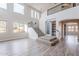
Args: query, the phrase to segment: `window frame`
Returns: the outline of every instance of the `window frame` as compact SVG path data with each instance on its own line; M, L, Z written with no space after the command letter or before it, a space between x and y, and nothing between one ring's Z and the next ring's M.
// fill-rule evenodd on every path
M0 8L7 10L7 3L1 3L0 2ZM2 4L2 7L1 5Z
M72 24L68 25L67 30L69 32L78 32L78 24L73 24L71 25Z
M24 15L24 6L18 3L14 3L14 7L13 5L14 9L13 7L13 12ZM19 11L17 10L21 10L21 12Z
M14 22L13 25L13 33L20 33L25 32L25 24L18 22ZM18 24L18 28L16 25L14 24ZM18 32L16 31L14 30L18 30ZM16 26L17 29L15 29ZM21 29L22 26L23 29Z
M31 9L31 18L38 19L40 19L40 12L37 11L33 9Z
M7 21L6 20L0 20L1 21L3 22L4 21L5 22L5 26L2 25L2 28L4 28L4 30L1 30L5 32L0 32L0 34L6 33L7 32ZM0 24L1 25L1 24ZM1 26L0 27L1 27Z

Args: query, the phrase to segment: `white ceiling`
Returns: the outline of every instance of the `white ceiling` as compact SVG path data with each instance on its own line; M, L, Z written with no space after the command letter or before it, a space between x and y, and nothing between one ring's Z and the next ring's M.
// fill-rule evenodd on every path
M56 5L60 3L28 3L28 5L40 11L41 12L43 12L48 9L55 6Z

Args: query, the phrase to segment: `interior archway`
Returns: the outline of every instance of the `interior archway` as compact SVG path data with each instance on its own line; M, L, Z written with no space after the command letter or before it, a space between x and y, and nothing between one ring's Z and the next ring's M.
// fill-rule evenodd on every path
M60 21L61 27L61 31L63 39L66 35L79 35L79 19L66 19L68 20L64 20Z

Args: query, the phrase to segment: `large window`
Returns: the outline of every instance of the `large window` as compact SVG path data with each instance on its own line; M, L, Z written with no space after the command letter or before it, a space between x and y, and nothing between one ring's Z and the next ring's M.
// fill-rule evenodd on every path
M68 32L78 32L78 24L76 23L71 23L67 25L67 28Z
M12 31L16 33L21 32L27 32L27 25L26 24L18 23L14 23L13 26L14 30Z
M38 12L37 14L37 19L41 18L40 17L40 14Z
M0 8L7 9L7 4L5 3L0 3Z
M15 3L14 6L14 12L22 14L24 14L24 6L23 6L19 4Z
M27 32L28 31L28 27L26 23L24 26L25 27L24 31Z
M31 10L31 17L37 19L41 18L40 17L40 13L32 9Z
M24 30L24 25L19 23L14 23L13 25L14 29L13 32L17 33L18 32L23 32Z
M2 33L6 32L6 21L0 21L0 33Z
M34 11L35 10L31 9L31 17L34 18Z
M68 30L69 32L73 32L75 30L74 27L75 26L68 26Z

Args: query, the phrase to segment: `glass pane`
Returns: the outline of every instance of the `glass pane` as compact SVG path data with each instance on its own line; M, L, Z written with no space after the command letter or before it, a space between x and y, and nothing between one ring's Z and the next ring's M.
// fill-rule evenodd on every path
M78 32L78 26L75 26L75 31Z
M37 14L37 19L39 19L39 15L40 16L38 12Z
M5 31L0 31L0 33L3 33L7 31Z
M0 8L7 9L7 4L5 3L0 3Z
M19 32L23 32L24 30L24 24L18 23L14 23L14 28L13 32L16 32L14 33Z
M0 33L5 32L6 32L6 22L4 21L0 21Z
M24 14L24 6L21 5L16 3L15 5L14 3L14 12L21 13L19 14Z
M37 12L35 10L34 18L37 18Z
M34 15L34 10L31 10L31 16L33 19Z
M27 24L25 24L25 32L27 32L28 28Z
M70 26L68 26L68 29L73 28Z
M74 26L72 26L72 29L74 29Z

